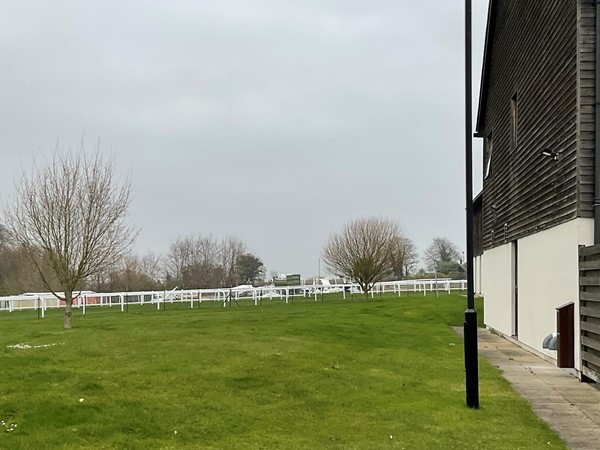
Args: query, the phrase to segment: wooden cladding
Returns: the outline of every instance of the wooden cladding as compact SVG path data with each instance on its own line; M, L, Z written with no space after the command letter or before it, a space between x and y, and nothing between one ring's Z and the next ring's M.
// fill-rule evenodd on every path
M511 100L511 116L510 121L511 119L510 138L510 152L516 150L517 146L517 120L518 116L517 103L517 94L514 94Z
M581 343L581 353L582 363L581 372L586 376L600 382L600 245L579 248L580 295L579 299L580 305Z
M596 30L595 26L596 6L591 2L579 0L578 9L578 45L577 60L578 82L578 155L577 160L579 181L578 179L579 217L593 217L594 191L595 116L595 69L596 65L595 50Z
M482 214L482 198L480 194L473 200L473 235L474 255L475 257L483 255L483 243L482 239L483 237Z
M478 135L488 138L484 144L482 227L483 249L496 247L575 218L590 216L593 188L593 117L594 90L592 85L594 68L590 63L593 53L595 30L591 28L595 10L594 6L581 0L550 0L525 2L521 0L494 0L485 58L486 71L483 86Z

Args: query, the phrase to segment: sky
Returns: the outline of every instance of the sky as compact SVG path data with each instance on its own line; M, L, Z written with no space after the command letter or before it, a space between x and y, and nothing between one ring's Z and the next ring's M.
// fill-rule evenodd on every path
M14 178L35 159L56 149L77 149L82 142L87 149L113 155L119 177L131 176L134 194L128 220L141 229L133 250L138 254L166 254L173 240L192 235L237 236L261 259L269 272L317 275L322 249L329 237L353 219L378 215L397 222L422 253L435 237L447 237L463 250L465 246L464 117L464 2L455 0L417 2L344 0L190 0L152 1L4 0L0 22L0 162L0 199L12 196ZM476 116L488 1L473 1L473 112ZM481 142L474 141L474 194L481 188Z

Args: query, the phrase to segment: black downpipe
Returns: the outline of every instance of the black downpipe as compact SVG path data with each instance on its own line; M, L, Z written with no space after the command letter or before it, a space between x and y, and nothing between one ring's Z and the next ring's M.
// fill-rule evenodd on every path
M600 98L599 94L600 90L600 16L598 8L600 0L596 0L596 24L595 31L596 35L595 42L595 168L595 186L594 209L594 244L600 244Z

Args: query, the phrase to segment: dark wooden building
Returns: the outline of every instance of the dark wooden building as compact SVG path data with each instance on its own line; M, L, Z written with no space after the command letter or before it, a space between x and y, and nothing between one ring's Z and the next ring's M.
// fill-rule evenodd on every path
M556 354L542 348L543 337L556 329L556 307L569 302L578 303L579 282L578 263L578 246L594 244L595 131L596 23L596 4L588 0L490 0L476 135L483 140L483 189L476 201L476 247L479 252L476 276L481 278L480 291L486 296L484 319L488 326L516 339L531 349L551 357Z

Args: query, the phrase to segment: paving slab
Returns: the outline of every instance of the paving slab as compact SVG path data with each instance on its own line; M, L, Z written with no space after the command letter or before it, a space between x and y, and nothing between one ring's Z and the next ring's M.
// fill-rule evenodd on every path
M571 373L561 369L510 341L488 330L482 328L478 330L479 344L479 353L500 370L505 378L509 381L517 393L530 402L532 410L553 429L558 433L568 447L573 450L600 450L600 390L593 384L583 383ZM456 330L462 335L462 328Z

